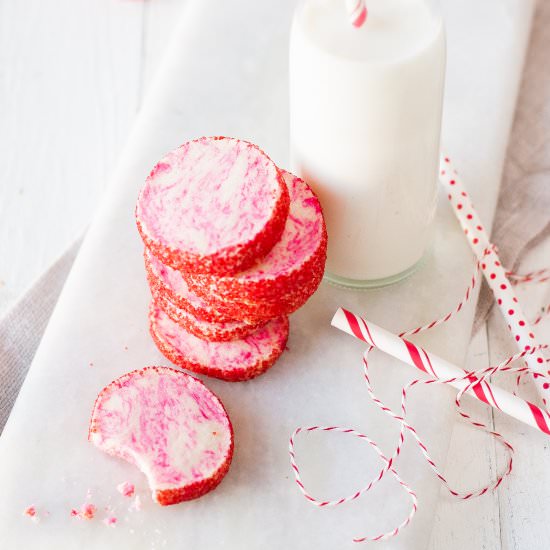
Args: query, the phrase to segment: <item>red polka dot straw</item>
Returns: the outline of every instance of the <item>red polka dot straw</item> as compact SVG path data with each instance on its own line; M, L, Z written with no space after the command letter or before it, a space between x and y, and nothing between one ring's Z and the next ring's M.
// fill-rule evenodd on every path
M511 333L520 351L530 349L536 342L532 330L523 313L511 282L544 282L550 277L550 271L546 269L520 276L507 272L501 264L495 247L491 245L488 235L467 193L463 182L458 173L453 167L449 156L443 156L440 161L440 181L448 193L449 200L455 214L464 231L468 231L468 241L477 259L484 258L482 270L488 283L507 322ZM535 378L535 383L544 404L550 403L550 388L545 388L540 379ZM540 363L536 360L543 355L539 353L531 356L526 359L530 367L534 372L538 372Z

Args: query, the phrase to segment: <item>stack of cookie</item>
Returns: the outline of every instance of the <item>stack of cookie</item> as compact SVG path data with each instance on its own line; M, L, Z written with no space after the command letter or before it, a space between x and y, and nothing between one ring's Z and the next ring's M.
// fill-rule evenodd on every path
M245 380L265 372L284 351L289 331L288 315L303 305L320 284L325 266L327 235L319 201L305 182L276 166L265 153L253 144L232 138L202 138L186 143L170 153L155 166L140 193L136 209L137 226L145 245L145 265L152 296L150 311L150 332L160 351L173 363L189 370L227 380Z

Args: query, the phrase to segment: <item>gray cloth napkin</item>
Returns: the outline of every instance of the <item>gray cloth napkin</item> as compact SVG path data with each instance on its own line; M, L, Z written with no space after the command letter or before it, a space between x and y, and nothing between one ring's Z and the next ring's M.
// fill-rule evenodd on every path
M516 268L521 262L522 256L550 234L550 73L545 70L550 44L550 33L546 32L550 25L550 2L540 2L538 5L511 137L493 232L493 242L499 246L501 258L506 266ZM78 250L80 239L47 271L9 313L0 320L0 433L4 426L14 403ZM476 328L485 321L493 301L490 293L486 287L481 294L476 319Z
M550 2L539 2L534 19L530 44L525 64L512 133L510 139L492 235L492 242L497 245L502 263L509 269L516 271L520 268L523 257L550 235L550 72L548 68L548 54L550 50ZM494 303L492 294L484 281L477 308L474 331L478 329L486 319ZM539 267L550 267L550 261Z
M79 249L82 239L79 239L45 272L25 295L0 321L0 434L3 429L51 315L68 274Z

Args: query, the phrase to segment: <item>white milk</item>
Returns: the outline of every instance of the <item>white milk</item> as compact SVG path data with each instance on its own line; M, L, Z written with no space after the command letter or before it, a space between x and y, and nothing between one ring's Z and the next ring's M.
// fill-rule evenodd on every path
M396 280L410 271L421 259L429 243L435 207L445 60L445 35L441 19L431 9L426 0L367 0L368 16L366 23L357 30L348 21L345 0L303 0L295 13L290 42L290 112L292 168L313 187L319 196L325 213L329 238L327 268L329 278L354 286L367 286Z

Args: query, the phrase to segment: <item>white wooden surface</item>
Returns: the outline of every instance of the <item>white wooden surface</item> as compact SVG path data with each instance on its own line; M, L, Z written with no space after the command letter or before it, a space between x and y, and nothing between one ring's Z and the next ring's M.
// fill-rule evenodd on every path
M146 2L126 0L59 0L52 2L37 0L0 0L0 238L0 316L9 308L40 273L85 229L125 140L177 14L186 0L153 0ZM537 550L550 547L550 526L530 521L532 516L540 518L540 508L550 507L550 480L546 466L550 451L546 440L501 416L494 418L491 412L480 408L481 417L493 422L497 430L515 434L512 439L518 449L513 476L498 492L469 502L456 502L442 492L439 510L434 522L431 549ZM450 479L462 487L477 487L501 467L504 454L491 440L456 421L447 468ZM470 351L470 366L475 367L493 363L504 355L506 334L497 317L473 339ZM534 266L541 265L550 255L548 247L529 259Z
M51 3L40 0L0 0L0 317L68 245L83 232L89 222L138 110L142 97L181 5L182 0L158 0L147 2L132 0L57 0Z

